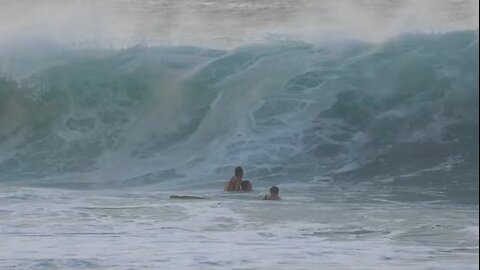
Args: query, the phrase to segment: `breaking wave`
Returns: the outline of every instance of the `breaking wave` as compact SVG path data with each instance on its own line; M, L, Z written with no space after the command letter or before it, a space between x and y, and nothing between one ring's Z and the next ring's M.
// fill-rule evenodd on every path
M451 32L442 34L409 34L378 44L348 41L313 44L290 41L281 41L245 46L232 50L222 50L191 47L134 47L122 50L91 49L59 50L41 63L16 61L15 68L28 74L19 79L6 73L0 80L0 177L2 182L26 180L73 179L112 185L140 186L155 183L172 183L179 185L193 178L199 179L199 185L218 181L231 173L232 166L242 164L251 178L281 181L332 181L345 179L399 183L410 182L420 185L467 185L478 191L478 36L476 32Z

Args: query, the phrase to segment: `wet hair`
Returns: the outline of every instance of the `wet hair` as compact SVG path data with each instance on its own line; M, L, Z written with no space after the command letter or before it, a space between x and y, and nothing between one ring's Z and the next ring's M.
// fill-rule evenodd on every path
M279 193L279 188L276 186L271 186L269 190L272 195L277 195L278 197Z
M249 182L249 180L245 180L241 182L241 189L245 191L249 191L250 180Z
M236 167L235 170L235 176L238 176L243 177L243 171L242 167Z

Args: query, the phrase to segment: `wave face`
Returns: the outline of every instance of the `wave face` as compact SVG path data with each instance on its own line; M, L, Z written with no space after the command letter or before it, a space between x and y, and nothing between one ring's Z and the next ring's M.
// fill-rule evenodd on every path
M242 164L251 178L284 182L344 180L407 183L424 186L466 186L478 191L478 38L477 32L452 32L444 34L418 34L404 35L379 45L351 41L335 42L319 45L286 41L240 47L233 50L219 50L190 47L134 47L123 50L61 50L34 62L9 60L10 66L29 75L17 80L4 77L0 81L0 181L38 180L68 182L67 177L80 181L131 186L158 183L181 185L193 177L198 179L198 185L209 185L212 180L230 175L233 165Z

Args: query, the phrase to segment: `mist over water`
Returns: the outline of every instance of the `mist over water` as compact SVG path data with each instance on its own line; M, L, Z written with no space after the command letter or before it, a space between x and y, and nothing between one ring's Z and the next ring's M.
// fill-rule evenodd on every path
M54 1L50 0L34 1L24 1L2 0L0 12L0 41L9 42L18 38L51 40L71 46L104 46L123 47L138 44L167 44L230 48L258 41L286 37L316 42L331 38L352 38L380 42L404 32L442 32L461 29L478 30L478 1L334 1L321 1L301 0L293 2L284 0L266 1L240 1L236 0L218 1L145 1L133 0L111 1Z

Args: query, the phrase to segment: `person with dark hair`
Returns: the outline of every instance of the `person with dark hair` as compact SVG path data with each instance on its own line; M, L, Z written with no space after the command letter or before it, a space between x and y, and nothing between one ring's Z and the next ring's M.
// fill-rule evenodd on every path
M248 180L243 180L241 183L241 190L244 191L251 191L253 190L252 183Z
M242 181L243 177L243 168L241 167L236 167L234 172L234 176L227 182L226 182L224 187L224 191L252 191L252 185L250 181L246 180Z
M273 186L269 188L269 190L268 194L265 195L263 199L266 200L280 200L279 193L279 188L277 186Z

